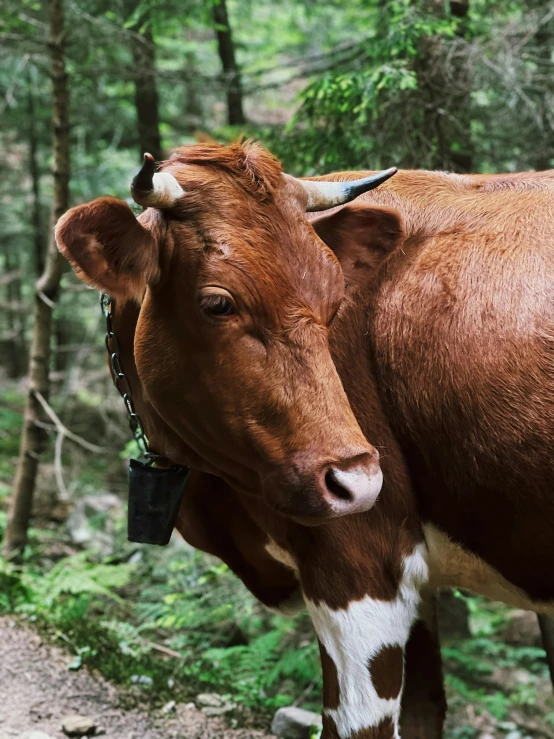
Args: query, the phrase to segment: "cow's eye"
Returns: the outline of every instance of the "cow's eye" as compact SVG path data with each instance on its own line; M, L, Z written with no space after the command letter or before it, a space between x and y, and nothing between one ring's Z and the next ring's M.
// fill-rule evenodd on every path
M235 309L233 303L223 295L213 295L205 296L201 301L201 308L206 313L213 316L228 316L235 313Z

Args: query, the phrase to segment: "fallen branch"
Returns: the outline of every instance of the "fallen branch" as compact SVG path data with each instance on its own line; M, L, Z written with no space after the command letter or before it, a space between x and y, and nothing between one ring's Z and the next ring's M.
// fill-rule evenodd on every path
M61 501L68 501L70 498L69 493L65 484L63 477L62 450L64 438L65 438L65 431L59 428L55 446L55 475Z
M149 641L145 641L144 644L149 647L166 655L172 657L179 659L183 659L184 655L167 647Z
M57 431L89 451L96 453L105 453L107 449L93 444L67 429L39 391L35 391L33 393L45 412L56 427Z
M22 271L19 269L17 269L1 275L0 276L0 286L5 286L18 279L22 277Z

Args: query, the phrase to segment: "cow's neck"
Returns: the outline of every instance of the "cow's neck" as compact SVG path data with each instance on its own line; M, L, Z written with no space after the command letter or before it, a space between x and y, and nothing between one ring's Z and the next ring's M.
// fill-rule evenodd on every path
M474 193L460 176L442 173L426 172L410 173L409 183L404 184L401 171L391 182L390 187L378 189L363 196L361 200L377 205L393 208L400 213L407 238L424 235L430 236L438 232L465 225L470 222L475 223L475 208ZM419 182L413 180L416 173L419 177Z
M397 209L401 215L407 237L432 236L437 233L457 229L475 231L481 227L490 229L491 219L500 211L504 220L517 213L523 193L546 193L554 190L554 170L493 175L461 175L452 173L416 170L400 170L394 177L382 186L360 197L359 201ZM337 179L355 179L364 173L358 172L337 175Z

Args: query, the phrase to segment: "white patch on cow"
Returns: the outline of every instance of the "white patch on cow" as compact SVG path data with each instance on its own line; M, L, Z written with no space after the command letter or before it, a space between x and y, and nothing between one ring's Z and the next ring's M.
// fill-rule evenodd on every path
M433 589L444 587L460 587L514 607L554 616L554 603L535 602L523 591L504 578L498 571L476 555L467 551L460 545L452 540L444 533L431 524L424 524L424 533L428 549L428 561L430 572L429 587Z
M296 561L291 552L282 548L271 538L265 548L268 554L274 559L294 571L294 572L298 577L299 570Z
M306 606L301 588L300 587L287 598L279 603L278 606L268 607L269 610L282 616L291 617L306 610Z
M306 608L302 591L300 587L293 594L277 605L268 609L274 612L289 617L301 612ZM282 548L271 538L265 548L268 554L274 559L292 570L298 578L298 568L292 554L288 551Z
M337 668L340 695L338 708L325 710L327 714L334 719L340 738L346 739L353 733L362 729L377 726L383 719L392 718L398 737L398 722L400 710L400 695L394 699L383 699L379 697L372 683L369 668L371 660L383 647L399 645L405 647L412 626L417 617L420 598L419 591L428 578L425 544L419 544L404 561L404 571L396 599L391 602L379 600L366 596L361 600L351 602L346 609L335 610L324 604L305 601L319 638Z

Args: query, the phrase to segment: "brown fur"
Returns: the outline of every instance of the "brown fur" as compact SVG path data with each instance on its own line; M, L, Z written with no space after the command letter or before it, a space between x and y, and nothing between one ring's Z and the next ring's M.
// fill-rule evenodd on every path
M334 709L338 708L340 700L340 692L337 669L335 664L325 648L320 641L319 646L323 675L324 675L323 698L323 704L325 709Z
M228 173L234 181L240 183L247 193L261 202L268 200L281 182L282 169L279 161L255 142L248 141L243 144L237 143L226 146L215 143L207 143L190 147L182 147L175 150L168 161L164 163L164 169L174 174L178 177L183 168L179 165L197 165ZM184 179L182 185L188 184L188 179Z
M234 495L228 486L219 479L193 470L190 475L176 525L183 537L192 545L224 560L255 596L268 607L277 608L284 602L296 596L299 588L299 582L290 569L273 559L265 549L268 542L267 534L254 523L240 498Z
M467 179L479 190L469 198L462 192L439 211L443 217L439 230L424 235L407 221L405 247L396 251L382 272L375 308L374 337L380 378L392 420L408 455L424 517L497 569L504 577L536 599L554 600L554 583L549 576L553 552L551 529L554 518L554 320L554 179L551 172L536 176L536 190L529 187L530 176ZM406 211L413 211L413 201L421 205L422 197L411 196ZM371 200L384 203L389 200L384 192Z
M322 736L326 739L341 739L338 733L336 725L334 721L331 717L324 713L323 714L323 731Z
M387 699L392 699L397 698L400 693L402 687L403 673L403 648L397 645L383 647L371 660L368 666L374 687L380 698Z
M126 204L114 198L106 197L70 210L58 221L56 235L60 250L76 271L77 276L101 290L108 292L114 297L126 300L130 298L138 302L142 299L147 284L156 284L160 274L158 258L158 235L142 226Z
M391 718L384 718L377 726L364 728L352 734L351 735L350 739L394 739L395 735L395 728Z
M355 202L345 208L341 208L323 216L310 215L310 220L316 232L324 242L333 244L333 249L340 262L347 281L353 285L364 285L373 277L383 262L397 246L403 235L401 223L397 211L379 207L371 209L366 205Z
M413 628L405 652L405 680L402 699L401 732L402 739L441 739L447 706L442 676L442 668L440 648L435 622L434 627L423 621L417 621Z
M393 720L389 718L381 721L378 726L365 728L350 735L349 739L394 739L395 736ZM334 721L330 716L323 714L323 732L322 736L326 739L341 739Z

